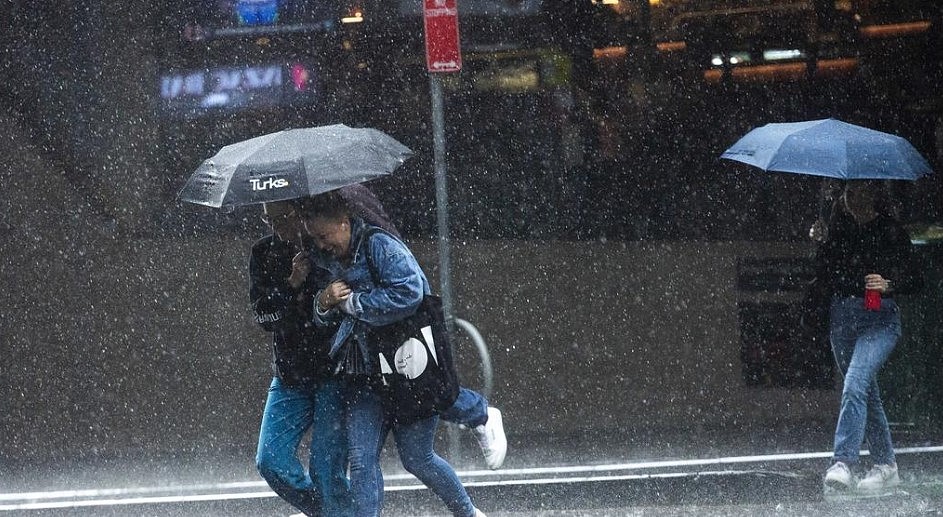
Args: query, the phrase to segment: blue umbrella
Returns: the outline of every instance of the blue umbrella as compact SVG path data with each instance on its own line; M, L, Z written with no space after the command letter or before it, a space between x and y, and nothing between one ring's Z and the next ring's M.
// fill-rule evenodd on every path
M929 164L907 140L898 136L850 124L831 118L827 119L790 123L771 123L752 130L723 153L721 157L755 166L764 170L811 175L842 179L880 179L915 180L931 172Z

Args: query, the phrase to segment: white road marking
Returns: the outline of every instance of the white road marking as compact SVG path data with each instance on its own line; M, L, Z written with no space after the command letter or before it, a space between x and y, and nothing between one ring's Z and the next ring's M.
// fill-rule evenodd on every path
M830 458L832 452L810 452L697 459L652 461L597 465L581 465L511 469L458 471L459 476L466 486L487 486L577 483L637 479L673 478L694 475L732 475L750 472L743 470L681 472L661 472L645 474L618 474L619 472L652 470L682 467L703 467ZM0 511L47 509L167 503L198 502L277 497L262 480L239 482L152 487L41 491L0 494ZM397 474L384 477L388 481L409 482L413 484L393 485L385 487L387 491L409 491L426 489L411 474ZM894 454L943 453L943 446L896 448ZM515 479L486 479L496 477L514 477ZM555 476L523 479L529 476Z

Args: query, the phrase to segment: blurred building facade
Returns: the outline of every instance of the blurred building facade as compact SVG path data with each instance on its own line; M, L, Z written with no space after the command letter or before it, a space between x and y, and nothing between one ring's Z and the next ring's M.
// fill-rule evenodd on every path
M802 238L811 187L796 181L750 174L715 160L720 151L749 129L767 122L834 117L900 134L910 139L935 164L940 162L941 106L940 93L940 7L931 1L751 1L467 0L460 5L464 71L445 77L447 138L455 199L454 230L459 236L648 239ZM100 4L52 9L17 1L7 5L12 30L5 33L4 65L12 78L4 87L5 98L69 172L76 185L101 199L102 209L134 231L177 230L216 216L200 213L185 221L176 216L175 193L197 164L224 143L284 128L338 122L376 126L402 139L418 153L398 179L378 183L409 234L432 235L436 229L430 205L431 172L430 106L418 1L271 2L275 11L252 14L239 2L167 2L129 12ZM915 195L916 219L939 218L940 181L932 180ZM796 201L788 211L777 205L779 198ZM148 202L157 195L165 209ZM141 224L155 216L159 225Z

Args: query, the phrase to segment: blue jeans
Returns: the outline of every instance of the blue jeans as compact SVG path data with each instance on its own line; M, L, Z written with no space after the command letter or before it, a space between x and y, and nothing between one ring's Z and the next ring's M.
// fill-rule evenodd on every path
M461 517L474 517L474 507L466 491L451 466L434 452L433 445L438 420L435 416L406 425L389 425L382 399L377 389L358 379L348 378L345 393L347 419L351 489L355 501L355 517L377 517L382 506L383 480L379 462L380 452L388 433L392 431L399 455L404 468L422 482L444 502L453 515Z
M898 307L893 299L882 299L880 311L864 310L862 297L835 297L832 302L830 316L831 320L830 339L837 366L844 376L844 383L839 416L834 439L834 459L850 465L858 464L861 445L866 438L874 464L891 464L896 462L888 423L880 397L877 374L893 350L901 334L901 321Z
M270 386L261 425L256 460L258 471L268 484L281 498L307 515L345 516L350 514L352 504L346 472L347 449L344 432L340 385L337 380L326 380L312 387L287 387L275 376ZM296 454L302 437L310 427L312 431L308 471L303 467Z
M445 421L466 426L472 428L485 424L488 418L487 410L488 406L488 402L483 395L477 392L460 387L458 396L456 400L450 408L440 414L440 418Z

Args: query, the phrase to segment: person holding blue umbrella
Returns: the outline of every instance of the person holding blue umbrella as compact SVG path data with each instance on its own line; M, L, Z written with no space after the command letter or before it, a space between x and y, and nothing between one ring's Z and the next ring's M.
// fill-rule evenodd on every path
M845 378L835 433L833 462L824 475L825 490L878 491L898 485L900 481L888 423L877 382L877 375L894 349L901 334L901 317L894 295L915 291L921 283L912 264L910 238L890 209L888 192L881 180L916 180L932 171L929 164L907 140L901 137L829 118L802 122L772 123L753 129L722 154L722 158L741 162L768 171L816 176L839 180L843 183L827 226L818 221L810 231L810 237L819 244L816 254L816 284L822 289L829 304L829 338L836 363ZM873 467L858 481L855 471L860 462L860 448L867 439Z
M887 192L878 180L846 181L825 236L813 228L811 236L822 240L816 255L816 279L830 296L829 333L835 362L845 378L835 433L833 462L824 476L825 490L845 490L876 491L897 486L900 481L887 419L881 399L876 376L891 354L901 334L901 316L893 296L914 291L921 284L912 264L911 242L908 235L889 209ZM873 467L859 481L854 472L859 463L861 444L867 440Z

